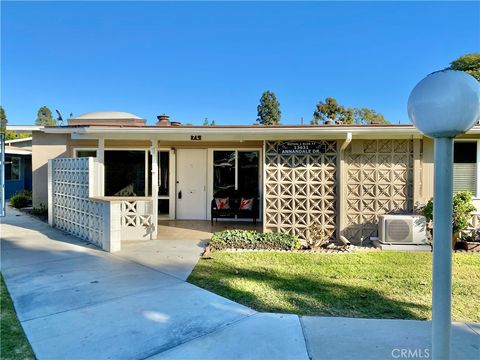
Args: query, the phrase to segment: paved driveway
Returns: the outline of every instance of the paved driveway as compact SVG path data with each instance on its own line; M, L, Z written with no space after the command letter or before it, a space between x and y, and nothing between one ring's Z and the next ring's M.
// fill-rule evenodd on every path
M91 245L50 227L42 222L9 209L7 218L1 220L1 268L20 320L38 359L255 359L343 359L389 359L396 348L429 349L430 322L309 317L300 318L295 315L258 313L246 307L197 287L184 281L198 260L203 244L196 241L156 241L129 245L115 255L106 253ZM476 324L455 324L453 328L455 342L454 359L479 359L480 329Z

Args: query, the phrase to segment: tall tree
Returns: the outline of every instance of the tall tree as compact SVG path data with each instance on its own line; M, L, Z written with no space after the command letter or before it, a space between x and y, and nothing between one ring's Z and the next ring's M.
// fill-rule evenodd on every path
M278 101L274 92L269 91L265 91L262 95L260 99L260 103L257 107L257 120L260 124L265 125L276 125L280 124L281 115L280 106Z
M7 122L8 122L4 109L1 105L0 108L0 131L1 133L5 133L6 131Z
M342 105L338 103L336 99L331 97L327 97L324 102L320 101L316 106L316 109L314 113L314 118L311 122L312 125L316 125L321 124L328 120L335 121L340 121L344 124L355 124L359 125L372 124L387 124L390 122L385 119L383 115L370 108L346 108Z
M372 124L389 124L390 122L381 114L372 109L368 108L355 108L350 110L352 110L354 114L354 123L359 125Z
M447 69L462 71L466 72L474 77L480 82L480 53L472 53L470 54L466 54L458 58L450 63L451 66Z
M55 119L53 119L51 111L48 107L44 106L42 106L38 111L36 120L35 125L46 126L53 126L57 125L57 123Z
M342 105L338 103L336 99L331 97L327 97L324 102L322 100L316 104L316 109L313 114L314 118L311 122L312 125L318 125L319 123L323 123L328 120L335 121L341 121L347 124L353 123L354 119L354 115L351 109L347 109Z

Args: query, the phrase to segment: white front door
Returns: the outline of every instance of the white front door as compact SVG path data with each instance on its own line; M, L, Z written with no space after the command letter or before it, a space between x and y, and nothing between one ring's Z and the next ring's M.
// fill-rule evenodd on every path
M177 151L176 202L176 218L187 220L206 220L207 208L206 199L207 153L206 149L178 149Z

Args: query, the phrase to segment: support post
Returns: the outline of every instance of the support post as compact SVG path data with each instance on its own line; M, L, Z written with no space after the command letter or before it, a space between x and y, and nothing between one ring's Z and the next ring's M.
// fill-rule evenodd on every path
M348 147L352 140L352 133L348 132L346 137L344 141L339 140L337 144L338 151L337 162L337 179L336 179L338 186L337 191L338 189L337 216L338 222L337 241L340 236L345 236L344 231L346 227L346 212L347 208L346 203L346 181L342 181L347 178L346 175L345 151L347 147Z
M434 221L433 272L432 297L432 358L436 360L450 360L451 317L452 261L452 224L453 182L453 138L435 138L434 143Z
M99 186L98 190L99 196L104 196L105 194L105 183L104 168L104 164L105 154L104 156L105 148L105 142L104 138L99 138L98 141L97 159L98 161L98 186Z
M153 232L152 236L156 239L157 235L158 221L158 183L159 175L158 152L158 140L152 140L151 150L152 161L151 176L151 180L152 212Z
M54 226L54 206L53 199L54 195L53 192L54 188L53 183L53 160L49 158L47 168L48 169L47 174L47 195L48 201L47 205L48 213L48 223L50 226Z

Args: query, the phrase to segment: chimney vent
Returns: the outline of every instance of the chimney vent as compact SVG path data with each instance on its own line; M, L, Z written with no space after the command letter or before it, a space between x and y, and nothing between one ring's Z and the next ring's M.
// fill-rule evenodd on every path
M156 126L170 126L169 116L165 114L161 114L163 115L158 115L157 118L159 120L156 124Z

